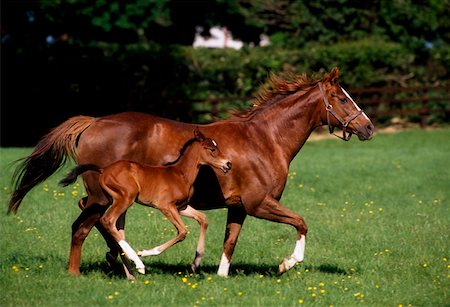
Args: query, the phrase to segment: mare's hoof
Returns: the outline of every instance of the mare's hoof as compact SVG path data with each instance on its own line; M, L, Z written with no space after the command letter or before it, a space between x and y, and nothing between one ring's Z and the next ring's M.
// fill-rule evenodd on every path
M105 258L108 264L111 268L115 268L116 266L116 257L114 257L114 256L111 252L107 252L105 256Z
M289 270L292 266L291 267L288 259L284 259L280 264L278 268L277 275L278 276L282 275L284 273Z

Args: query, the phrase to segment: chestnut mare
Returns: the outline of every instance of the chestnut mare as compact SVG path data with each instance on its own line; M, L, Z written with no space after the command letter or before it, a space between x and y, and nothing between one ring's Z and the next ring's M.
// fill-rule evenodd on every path
M272 74L268 87L263 88L255 100L252 108L229 119L199 126L200 131L214 138L222 147L223 153L233 164L233 168L226 176L220 171L202 167L195 183L195 192L187 209L201 209L228 208L223 254L219 266L218 275L228 276L231 259L242 227L247 215L293 226L296 231L296 243L292 255L282 261L279 267L279 273L284 273L304 258L305 242L307 227L302 217L283 206L279 202L286 183L290 163L299 151L314 129L323 125L328 125L331 133L335 126L344 129L343 139L348 140L353 133L361 140L369 140L373 137L374 126L349 95L339 84L339 70L335 68L320 79L310 78L304 74L288 80ZM170 120L139 113L122 113L98 118L79 116L71 118L54 129L39 142L33 152L23 160L16 173L15 189L10 200L8 212L16 212L26 194L35 186L46 179L63 165L69 157L81 164L90 163L103 167L122 159L153 165L162 165L178 157L178 149L190 138L194 125ZM82 175L89 198L80 199L79 204L83 211L74 223L68 269L72 274L80 274L79 269L82 243L95 223L100 219L108 200L98 183L98 173L88 172ZM102 232L111 250L118 246L108 233Z
M101 225L110 233L129 259L135 263L136 268L141 274L145 274L145 266L138 256L158 255L175 244L185 239L187 230L179 214L179 210L185 210L190 199L194 193L193 185L201 166L206 165L219 169L226 173L231 169L231 162L223 157L215 141L205 137L200 131L194 130L195 137L187 142L180 153L180 158L173 164L169 166L149 166L125 160L120 160L102 169L93 164L81 164L74 168L59 184L65 186L74 183L79 175L87 171L94 171L100 173L99 180L100 186L108 197L112 199L111 205L100 219ZM117 219L135 202L158 209L159 209L176 228L178 232L176 237L161 245L150 250L144 250L137 254L125 240L123 235L116 227ZM200 262L204 247L204 244L197 249L197 254L200 258L194 260L193 266ZM206 236L206 228L202 228L202 238Z

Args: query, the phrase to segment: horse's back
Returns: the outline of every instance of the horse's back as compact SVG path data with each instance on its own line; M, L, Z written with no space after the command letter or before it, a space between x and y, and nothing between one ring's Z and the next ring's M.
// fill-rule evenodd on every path
M178 153L179 148L188 136L187 128L188 124L182 123L148 114L135 112L126 112L98 118L90 127L83 132L79 139L78 146L78 163L94 163L104 167L118 160L129 160L154 165L158 165L176 158Z

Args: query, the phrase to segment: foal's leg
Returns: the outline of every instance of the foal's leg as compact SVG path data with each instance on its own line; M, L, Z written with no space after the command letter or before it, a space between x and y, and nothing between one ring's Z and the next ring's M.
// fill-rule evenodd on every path
M178 211L175 204L170 204L165 206L157 207L176 228L178 233L176 237L170 240L165 243L150 250L145 250L137 252L139 256L149 256L158 255L175 244L179 242L184 240L187 234L187 230L185 225L182 220Z
M237 242L241 229L247 215L247 214L243 208L230 207L228 210L227 223L225 236L224 243L224 251L222 255L220 263L217 274L223 277L227 277L229 273L229 269L231 261L232 256Z
M128 280L135 280L135 276L133 274L131 270L131 265L127 257L121 253L119 253L119 249L117 243L101 224L99 221L95 222L95 226L99 232L100 232L108 246L110 251L106 253L106 259L110 267L114 269L117 265L115 260L119 254L122 261L123 266L123 270ZM124 234L124 225L125 213L118 219L117 226L118 230ZM83 211L85 208L87 203L88 197L85 197L80 200L78 204L79 208ZM121 222L121 218L123 218L123 222Z
M280 223L289 224L296 228L297 232L297 241L293 253L289 258L285 258L280 264L278 270L278 274L282 274L292 268L297 263L303 261L304 257L306 236L307 232L307 226L302 217L281 205L277 200L271 197L267 196L258 206L254 206L249 214L256 217Z
M132 205L134 198L130 195L122 197L117 196L113 197L113 201L110 207L100 219L100 222L116 241L122 249L128 258L134 262L139 273L145 274L145 266L136 253L132 248L125 240L124 233L118 230L116 226L117 221L120 216Z
M185 209L180 211L181 215L186 217L193 218L199 223L200 227L200 233L197 246L196 253L195 257L192 263L191 268L194 273L196 270L199 266L201 261L204 254L205 246L205 241L206 233L208 225L208 221L206 217L203 213L196 210L190 206L187 206Z

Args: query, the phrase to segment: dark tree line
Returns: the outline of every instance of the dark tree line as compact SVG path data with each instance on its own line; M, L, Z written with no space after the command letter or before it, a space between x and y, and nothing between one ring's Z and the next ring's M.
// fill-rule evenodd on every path
M396 46L388 50L403 50L412 60L381 60L373 55L361 55L375 67L397 63L399 68L385 70L394 73L407 73L407 66L416 66L414 74L423 76L416 81L448 79L448 70L440 64L449 61L450 21L450 1L375 0L371 1L339 0L332 1L276 0L222 0L200 1L138 0L133 1L75 0L31 1L7 0L1 2L1 146L32 145L51 128L73 115L82 114L98 116L128 110L149 112L181 120L191 121L191 105L179 101L218 95L250 95L263 80L264 74L269 70L311 70L329 69L327 59L310 57L313 64L301 62L304 57L295 58L296 51L323 50L329 46L333 48L353 42L358 46L367 46L367 41L380 42ZM272 46L261 51L246 46L240 51L197 51L189 49L199 25L204 29L204 35L214 25L225 26L238 38L249 44L257 44L261 34L269 35ZM355 59L346 60L339 58L332 63L351 66L355 64ZM431 78L427 71L434 72Z

